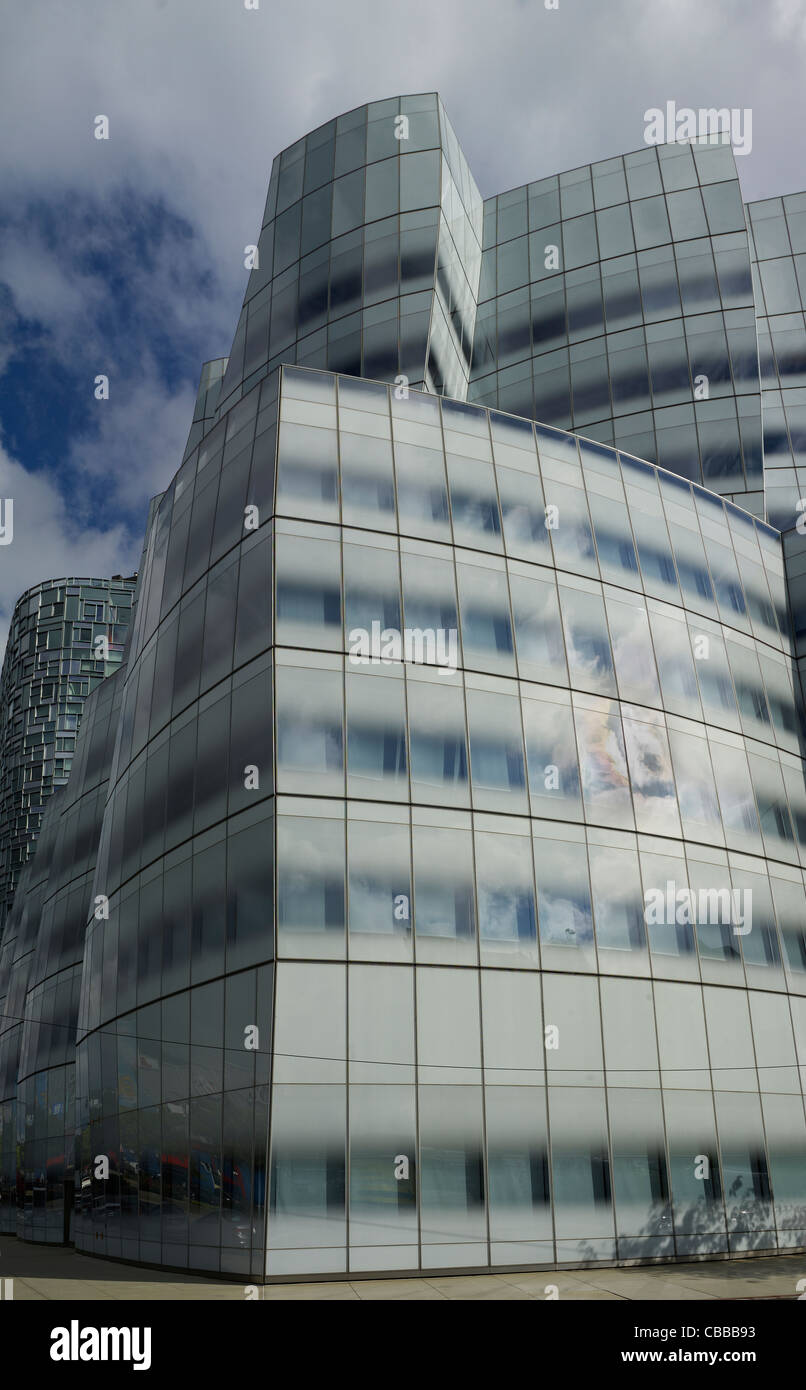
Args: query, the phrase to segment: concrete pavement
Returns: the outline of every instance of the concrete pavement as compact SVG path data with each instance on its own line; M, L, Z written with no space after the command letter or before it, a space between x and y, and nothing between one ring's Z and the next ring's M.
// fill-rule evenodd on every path
M560 1300L667 1301L754 1299L799 1299L798 1281L806 1291L806 1253L624 1268L602 1266L581 1270L500 1273L278 1284L257 1287L257 1297L264 1301L491 1300L547 1300L555 1285ZM88 1301L211 1300L245 1301L247 1285L188 1273L168 1273L97 1259L69 1248L27 1244L10 1237L0 1237L0 1280L13 1279L13 1300L84 1300Z

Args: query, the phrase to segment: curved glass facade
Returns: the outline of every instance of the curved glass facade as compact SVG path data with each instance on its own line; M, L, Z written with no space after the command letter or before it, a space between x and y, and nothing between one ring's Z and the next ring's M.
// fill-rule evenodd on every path
M29 975L35 950L42 904L48 888L48 875L57 832L60 804L66 792L60 788L51 797L37 845L40 852L32 857L22 871L11 909L7 917L0 950L0 1230L5 1234L16 1234L16 1212L22 1193L22 1173L18 1166L19 1157L16 1102L20 1051Z
M763 515L761 407L753 288L744 210L731 146L681 143L656 146L556 175L484 201L484 246L470 398L612 443L730 497L759 516Z
M0 1230L37 1241L60 1242L69 1239L73 1204L73 1154L75 1131L75 1036L86 918L120 704L122 670L101 683L86 700L69 783L49 803L43 818L40 853L25 867L0 954Z
M801 696L781 534L761 519L760 400L748 237L731 153L723 147L670 146L593 165L482 203L437 96L429 94L359 107L302 139L275 160L259 247L231 354L205 365L183 464L151 508L124 671L101 688L77 763L18 894L0 952L0 1151L25 1238L60 1239L59 1182L69 1204L69 1097L75 1058L75 1245L95 1254L252 1279L575 1264L806 1248L806 787ZM55 1024L72 1036L78 990L75 1050L52 1042ZM550 232L561 259L542 272Z
M260 420L279 411L275 501L271 426L256 437L239 513L267 499L251 535L226 529L235 474L201 448L165 495L151 526L94 891L109 896L110 920L89 923L82 992L77 1095L82 1165L76 1245L133 1258L252 1276L627 1259L806 1244L806 1131L798 1068L806 1038L806 926L803 915L806 804L778 535L718 497L615 450L485 409L315 371L284 369L278 407L270 379L230 413L243 455ZM454 633L455 662L424 646L402 661L393 634ZM693 890L694 916L652 921L648 901ZM109 1182L93 1179L94 1157L120 1155ZM359 633L382 634L374 655L359 652Z
M409 384L464 397L467 390L481 256L482 200L437 94L398 97L359 107L322 126L287 149L274 161L260 239L220 395L225 410L269 370L288 361L387 381L404 374Z
M801 687L805 690L806 642L806 520L806 315L806 192L746 205L746 213L752 253L762 390L763 394L765 515L783 534L785 565Z
M48 852L48 881L40 902L35 946L29 963L17 1075L18 1233L29 1240L59 1242L70 1239L73 1204L75 1117L75 1039L87 912L117 724L124 673L120 671L103 682L86 702L70 782L48 815L59 821Z
M35 845L47 799L56 788L65 785L69 775L83 704L90 692L120 663L130 618L134 578L110 579L61 578L49 580L26 591L14 607L0 681L0 938L20 873ZM95 657L97 638L107 639L107 659Z
M794 527L798 517L797 501L806 495L806 192L749 204L746 209L752 251L762 389L764 393L764 453L766 517L783 533Z

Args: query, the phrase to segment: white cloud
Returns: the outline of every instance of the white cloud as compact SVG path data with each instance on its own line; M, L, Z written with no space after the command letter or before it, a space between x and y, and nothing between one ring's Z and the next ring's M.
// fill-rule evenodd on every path
M777 0L771 15L757 0L607 0L561 0L557 11L547 11L540 0L411 0L403 7L388 0L301 0L289 7L262 0L259 10L246 10L241 0L141 0L127 7L97 0L29 0L4 15L0 65L0 183L8 228L0 242L0 278L8 278L17 308L40 322L44 345L68 359L76 343L88 344L113 386L98 432L69 442L68 461L114 505L138 506L170 480L191 422L192 390L202 360L228 353L246 280L242 248L257 238L272 157L307 131L351 106L399 92L439 90L483 193L491 193L643 145L644 110L673 98L679 105L752 107L754 144L741 169L745 197L755 198L806 186L801 139L806 103L802 74L804 15L802 0ZM190 226L193 237L149 248L154 258L120 265L141 307L135 350L130 352L129 325L98 327L110 302L104 279L65 245L47 256L22 209L37 200L52 211L69 199L102 209L99 225L85 227L87 250L102 256L114 232L115 209L159 203ZM0 571L7 574L12 551L20 571L2 587L4 598L40 577L43 556L51 570L71 567L89 541L95 569L124 568L115 532L99 529L89 510L72 529L53 479L24 472L21 478L49 520L49 546L0 548ZM183 348L179 386L162 380L147 338L152 328ZM109 116L110 140L94 139L94 117ZM0 340L0 370L14 346Z
M13 499L13 538L10 544L0 546L0 652L4 651L10 619L17 600L26 589L47 579L70 575L107 577L114 573L131 574L139 563L142 538L133 538L121 525L104 529L72 515L61 494L46 474L30 472L0 448L0 499Z
M20 215L0 232L0 282L6 282L15 313L36 326L35 348L40 361L31 366L32 379L21 390L48 392L48 374L40 364L45 357L64 367L77 399L76 418L90 417L80 434L73 434L62 455L68 463L102 481L107 507L142 508L149 497L165 488L178 467L192 417L196 383L205 351L187 361L189 345L229 343L234 325L218 300L198 290L210 278L204 252L195 237L175 237L161 230L159 244L149 244L147 257L130 257L126 267L127 323L120 333L110 330L112 294L106 275L89 273L84 267L95 242L101 252L116 241L129 246L128 229L121 226L129 199L121 206L116 202L93 215L91 202L63 234L56 255L36 221ZM0 327L0 371L11 361L18 346L31 347L31 333L18 337L16 317L8 314L5 327ZM156 358L157 334L163 356L173 355L171 385L162 377ZM99 403L93 396L96 375L108 376L110 399ZM60 375L57 388L63 393L65 378Z
M29 226L7 226L0 238L0 280L6 283L11 291L16 309L24 318L47 321L52 328L67 328L74 336L88 320L90 305L97 305L102 288L96 277L67 275L65 266L45 245L38 230Z
M97 432L74 439L69 461L86 479L86 487L79 489L86 499L88 517L92 515L93 497L100 488L108 496L114 488L115 504L129 510L143 508L150 498L167 487L180 464L192 419L196 392L188 387L173 392L161 381L152 360L146 359L140 364L138 377L128 376L120 382L111 377L109 401L94 402L97 418Z
M254 237L273 155L318 123L367 100L407 91L440 90L471 162L476 167L491 154L487 192L642 145L642 114L655 91L689 105L754 105L779 143L784 99L788 102L785 126L800 129L804 107L800 57L786 41L804 10L799 0L778 0L775 26L758 0L607 0L561 0L558 11L546 11L541 1L409 0L405 7L376 0L304 0L282 7L265 0L258 11L246 11L241 0L147 0L124 8L99 0L30 0L6 19L0 74L8 137L0 149L0 175L16 184L58 189L79 186L101 193L124 180L161 193L200 227L229 286L243 283L240 248ZM110 141L94 140L93 119L102 112L110 119ZM31 112L30 71L36 71L37 107ZM800 177L799 151L783 156Z

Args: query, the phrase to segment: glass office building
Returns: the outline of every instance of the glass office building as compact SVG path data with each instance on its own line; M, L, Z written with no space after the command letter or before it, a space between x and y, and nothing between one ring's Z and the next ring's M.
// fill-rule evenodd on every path
M763 403L765 504L767 520L783 533L784 553L798 667L802 691L806 688L806 475L806 269L806 192L749 204L746 209L752 255Z
M757 316L762 390L764 394L764 477L767 520L784 533L794 527L798 516L797 502L806 495L806 271L806 192L749 204L746 210L753 257L754 291Z
M410 385L461 397L467 394L481 259L482 200L439 98L431 94L387 100L360 107L321 127L283 152L273 165L255 269L251 273L220 396L224 410L272 367L288 361L387 381L403 374Z
M45 805L52 792L67 783L84 701L99 682L119 665L130 618L134 578L105 579L62 578L49 580L26 591L19 599L12 615L0 682L0 939L20 873L35 846ZM107 657L96 656L98 637L107 639Z
M91 1253L244 1279L565 1265L806 1248L806 913L806 805L800 696L781 533L762 518L761 413L748 238L732 160L724 147L652 149L482 203L436 95L363 106L310 135L275 160L260 242L231 356L206 365L185 457L150 516L125 667L105 699L110 725L92 732L66 791L60 821L86 802L88 842L74 869L85 916L57 942L65 872L34 861L17 902L7 1007L32 1033L16 1064L17 1121L4 1150L16 1162L20 1233L59 1232L58 1189L40 1174L64 1132L41 1099L75 1061L75 1246ZM39 1001L52 981L58 1007L78 1009L74 1053L47 1053ZM563 258L546 291L530 257L549 226ZM544 342L546 300L561 338Z
M85 702L69 783L48 801L36 852L23 871L0 951L0 1229L34 1241L69 1242L73 1209L75 1117L75 1038L87 911L119 713L123 673L121 669L98 685Z
M731 146L687 143L645 147L637 152L585 166L494 197L484 202L484 246L470 398L616 445L704 485L763 517L761 407L754 299L745 215Z
M238 432L212 456L202 444L159 504L148 543L94 890L109 896L110 920L89 922L82 986L76 1087L82 1173L76 1244L124 1257L254 1276L609 1260L805 1244L806 1137L798 1068L806 1038L806 926L803 915L806 809L779 536L739 508L624 453L487 409L318 371L287 369L251 390L225 421ZM753 895L750 931L738 919L646 925L644 895L669 887ZM355 632L455 632L456 663L356 655ZM238 540L228 485L236 457L253 459L235 520L256 504L261 524ZM121 1155L112 1184L92 1178L97 1153Z

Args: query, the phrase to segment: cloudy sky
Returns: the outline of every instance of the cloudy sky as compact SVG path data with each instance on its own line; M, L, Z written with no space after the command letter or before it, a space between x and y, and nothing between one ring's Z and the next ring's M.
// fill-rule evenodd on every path
M180 462L202 360L228 354L247 277L242 248L257 240L272 157L298 137L344 109L401 92L439 90L483 195L643 145L644 110L674 100L678 106L751 108L753 150L737 162L747 200L806 189L806 0L560 0L553 10L542 0L146 0L5 0L0 10L0 498L14 498L15 543L0 547L0 652L15 599L25 587L57 574L132 572L139 555L148 498L165 487ZM94 400L94 378L102 373L110 378L110 400ZM109 118L110 140L94 139L95 116Z

